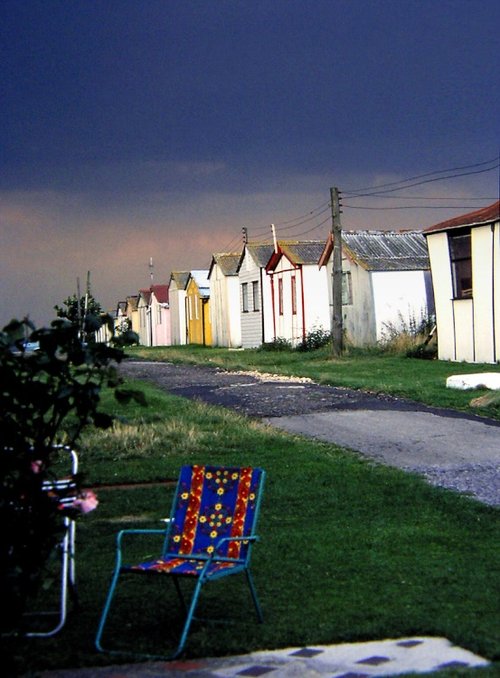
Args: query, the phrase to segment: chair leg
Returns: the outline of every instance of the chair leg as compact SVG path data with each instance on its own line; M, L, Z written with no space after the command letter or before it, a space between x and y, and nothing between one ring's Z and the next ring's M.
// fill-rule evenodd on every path
M258 619L260 623L263 623L263 616L262 611L257 595L253 579L249 570L245 568L245 571L252 598L255 608Z
M198 578L191 600L187 613L186 618L177 649L175 653L170 657L173 659L179 656L183 650L186 643L187 638L194 615L202 585L204 583L202 579ZM178 581L176 586L179 586Z
M95 645L98 650L102 652L106 651L102 646L101 641L104 628L108 615L112 600L116 587L120 573L120 567L116 567L113 576L108 593L106 601L101 617L97 633L95 640Z

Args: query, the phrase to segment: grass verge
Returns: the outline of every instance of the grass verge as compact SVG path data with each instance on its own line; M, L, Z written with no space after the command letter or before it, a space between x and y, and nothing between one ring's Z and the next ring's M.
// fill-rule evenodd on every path
M80 608L71 614L63 631L56 638L9 641L9 648L18 674L63 667L98 666L120 662L120 657L95 653L93 641L113 565L115 532L124 527L159 527L169 510L172 488L164 481L176 479L181 463L249 464L262 466L268 473L259 530L262 540L254 550L253 571L266 620L263 625L255 624L244 583L236 577L208 588L202 602L212 615L232 615L238 620L231 626L195 625L188 641L187 656L196 657L243 653L260 649L425 635L445 636L453 642L494 661L488 676L500 670L499 572L500 568L498 511L450 491L429 487L421 478L359 459L356 455L334 446L287 435L219 408L210 407L169 396L148 385L133 384L145 390L150 407L118 406L108 399L105 406L119 416L120 422L105 435L91 432L85 436L79 460L88 485L97 487L100 503L96 511L82 518L78 527L77 562ZM174 592L169 586L146 588L144 583L130 577L110 619L106 643L146 651L166 651L178 619ZM133 555L139 557L155 552L152 544L140 544Z

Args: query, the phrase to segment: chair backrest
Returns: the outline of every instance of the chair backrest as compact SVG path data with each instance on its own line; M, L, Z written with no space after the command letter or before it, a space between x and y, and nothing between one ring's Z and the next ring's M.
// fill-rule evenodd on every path
M212 554L220 539L227 537L253 536L258 515L265 473L262 469L246 467L240 468L197 465L182 467L173 506L166 547L166 553L183 555L198 554ZM247 560L249 553L249 544L240 541L225 542L216 554L232 559Z

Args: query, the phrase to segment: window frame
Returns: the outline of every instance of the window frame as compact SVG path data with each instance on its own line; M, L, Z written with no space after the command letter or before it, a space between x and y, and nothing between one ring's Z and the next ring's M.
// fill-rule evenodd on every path
M249 283L245 282L241 284L242 298L242 312L247 314L249 310L248 285L248 284Z
M472 299L473 295L472 252L472 235L471 228L467 227L448 232L448 244L452 282L453 298L457 300L466 299Z
M252 291L253 311L258 313L261 309L260 308L260 298L259 281L252 281Z

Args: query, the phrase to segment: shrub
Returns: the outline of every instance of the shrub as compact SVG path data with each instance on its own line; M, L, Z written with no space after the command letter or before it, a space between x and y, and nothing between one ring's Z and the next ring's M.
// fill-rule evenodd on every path
M379 344L380 347L383 351L388 353L408 355L412 357L434 357L431 349L424 348L429 344L429 337L435 325L435 316L422 313L418 320L413 314L407 320L400 311L395 322L383 323L382 339Z
M56 449L59 444L75 445L83 428L91 422L101 428L111 424L111 418L98 410L100 387L105 384L115 390L116 397L123 400L133 397L140 398L139 394L118 388L121 383L113 364L123 358L122 347L136 336L123 334L111 346L93 341L82 344L80 327L67 319L53 320L50 328L35 329L31 322L14 320L0 332L0 596L2 603L0 630L4 634L18 631L29 596L33 595L41 584L45 564L60 535L62 509L57 499L42 489L43 482L53 478L52 466ZM92 337L104 320L89 315L85 321L85 337ZM38 350L27 350L28 341L30 346Z
M332 334L320 327L310 331L303 340L297 347L297 351L312 351L326 346L332 342Z

